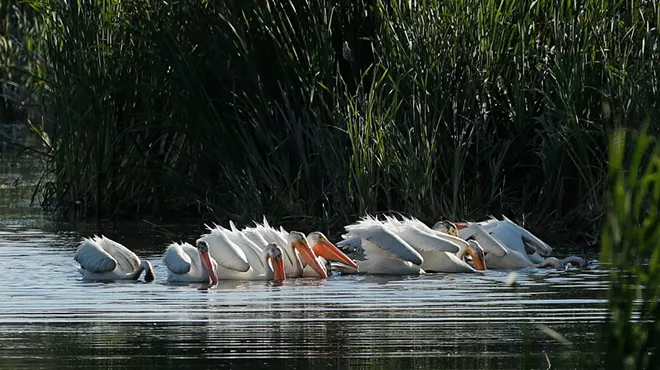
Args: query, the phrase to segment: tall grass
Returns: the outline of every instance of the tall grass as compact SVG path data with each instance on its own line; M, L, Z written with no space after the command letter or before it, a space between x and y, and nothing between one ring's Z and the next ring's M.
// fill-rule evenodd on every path
M609 169L610 189L608 193L608 213L603 235L602 260L610 265L610 286L608 294L609 315L604 332L598 365L613 369L655 369L660 357L660 150L655 138L644 130L627 133L624 129L613 132L610 142Z
M443 216L458 219L504 213L527 223L528 228L551 241L595 241L600 237L607 175L606 152L608 127L650 116L655 130L658 95L658 11L656 2L585 1L561 2L546 0L511 2L465 0L435 1L323 0L210 2L187 0L176 2L122 2L107 0L82 0L72 3L53 0L34 4L42 31L34 70L43 71L45 111L53 115L56 131L52 136L53 205L63 213L75 212L100 218L133 215L178 217L188 215L246 221L268 214L275 221L305 221L311 227L335 230L361 213L390 210L403 211L429 221Z

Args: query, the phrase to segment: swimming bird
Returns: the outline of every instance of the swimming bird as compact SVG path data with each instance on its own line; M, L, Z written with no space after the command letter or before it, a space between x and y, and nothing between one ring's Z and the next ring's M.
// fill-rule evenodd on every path
M284 280L286 276L283 263L283 254L282 249L273 243L261 242L257 245L236 229L231 222L232 231L217 225L211 227L207 226L209 232L197 240L208 243L211 256L218 262L217 272L220 279L235 280Z
M217 285L219 279L216 271L217 267L217 263L215 259L211 258L209 254L209 245L204 241L199 241L196 248L188 243L173 243L168 246L162 260L168 269L168 282L196 283L209 283L212 285Z
M304 234L297 231L286 232L282 227L278 230L270 226L264 217L263 224L255 223L255 227L245 227L241 231L246 237L257 245L273 243L282 249L286 276L290 278L294 278L303 277L303 271L307 265L316 272L320 278L324 278L328 277L326 269L316 257L317 257Z
M552 255L552 249L549 245L527 230L513 222L504 215L502 220L498 220L491 215L488 220L478 222L479 225L502 244L511 249L516 250L525 255L534 263L540 263L544 257ZM459 235L465 235L460 231L473 223L456 223L459 229Z
M460 249L454 253L447 251L440 253L436 250L426 251L424 247L425 242L421 240L417 241L413 239L408 239L400 234L412 247L419 251L424 259L422 268L428 272L476 272L473 270L486 270L487 268L484 258L485 254L483 249L479 243L466 241L457 236L456 230L449 222L450 229L445 232L441 232L434 230L418 219L413 217L403 217L399 220L389 216L385 216L387 222L396 227L411 230L406 232L416 234L430 235L441 240L449 245L456 246ZM464 259L466 254L471 257L475 266L473 268L465 263ZM455 261L454 256L459 259ZM448 254L453 254L453 256L448 256ZM426 244L430 243L427 239Z
M504 216L504 220L500 221L491 216L489 220L478 222L455 222L459 237L469 240L477 240L485 252L485 260L490 269L515 269L536 267L541 268L547 267L562 268L568 264L582 266L583 259L573 256L560 260L554 257L544 257L553 252L552 248L540 239L528 231L514 223Z
M416 275L425 273L421 266L424 261L423 257L405 241L381 222L370 216L366 216L353 224L345 226L346 233L343 240L337 244L364 252L364 260L358 260L357 264L361 273L373 274ZM454 249L458 252L458 246Z
M310 243L318 261L325 269L329 276L330 274L330 270L333 268L343 273L357 273L359 269L358 265L349 257L340 250L332 243L327 238L321 231L314 231L307 235L307 238ZM308 277L319 277L318 273L309 266L306 266L303 271L303 276Z
M367 228L377 225L381 225L388 231L400 238L408 248L398 245L399 250L405 251L409 248L419 255L422 261L418 267L424 272L476 272L475 268L466 263L463 258L466 253L472 256L477 269L486 269L482 253L480 256L477 252L478 244L473 245L451 235L436 232L417 219L404 217L400 220L386 215L384 221L378 220L372 216L367 216L354 225L348 225L354 229L362 227ZM383 249L371 249L371 251L365 249L365 255L368 261L376 259L376 263L384 264L379 269L389 268L392 263L384 258L377 257L379 252L382 253ZM360 238L360 243L354 238L351 240L338 243L344 245L349 245L355 248L363 247L364 238ZM407 265L412 273L419 273L415 267ZM369 263L370 271L376 268ZM346 236L350 239L350 232ZM391 270L398 270L392 266ZM361 265L359 270L364 271ZM401 263L396 264L400 268ZM413 262L411 259L406 262Z
M104 236L99 237L95 235L93 238L83 238L83 241L76 251L74 257L81 267L79 270L84 280L112 281L117 280L137 280L144 270L145 274L144 281L154 281L155 275L151 263L147 261L141 261L137 255L122 245Z

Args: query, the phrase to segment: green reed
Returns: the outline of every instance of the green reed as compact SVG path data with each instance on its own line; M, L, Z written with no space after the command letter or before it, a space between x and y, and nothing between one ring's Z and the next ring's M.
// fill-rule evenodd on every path
M602 336L598 367L612 369L642 369L655 368L660 356L660 279L660 150L655 137L648 134L646 130L628 132L621 128L612 133L610 140L608 210L602 244L602 261L608 264L611 281L608 296L609 315Z
M655 2L581 1L575 2L535 1L509 2L461 0L441 1L260 1L212 2L185 0L178 2L122 2L107 0L81 0L76 3L56 1L32 3L40 33L35 42L38 53L24 72L40 76L44 86L37 92L54 127L49 152L54 178L48 200L58 211L105 218L143 215L151 218L192 216L246 222L266 214L274 221L304 221L311 227L334 231L364 212L399 210L430 221L443 216L458 219L504 213L519 220L548 241L596 241L600 235L607 175L606 156L608 127L655 115L658 99L658 15Z

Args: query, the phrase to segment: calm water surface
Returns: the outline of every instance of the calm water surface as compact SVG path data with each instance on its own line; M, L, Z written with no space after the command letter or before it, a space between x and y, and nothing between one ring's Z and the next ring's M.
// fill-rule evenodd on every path
M121 227L102 231L108 236L121 242L155 265L156 282L93 283L81 281L73 255L82 236L89 236L94 231L79 225L55 224L28 203L29 187L37 180L25 166L17 167L4 155L0 180L0 368L282 368L430 369L445 368L487 369L506 368L549 368L581 368L574 359L585 357L595 340L595 333L605 314L606 274L599 270L573 271L531 270L519 271L517 287L507 286L507 271L488 271L484 274L438 274L416 277L333 276L325 280L303 279L288 281L280 287L263 282L224 282L209 291L195 285L169 285L164 282L167 273L159 258L170 239L150 230ZM573 345L560 344L540 328L544 325L563 334Z

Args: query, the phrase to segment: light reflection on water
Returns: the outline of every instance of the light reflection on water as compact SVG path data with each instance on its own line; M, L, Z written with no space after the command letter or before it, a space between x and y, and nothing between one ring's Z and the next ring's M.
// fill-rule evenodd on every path
M507 272L490 270L484 274L438 274L419 277L334 276L325 280L303 279L288 281L280 287L263 282L222 281L215 289L201 291L198 285L166 285L166 271L159 258L168 240L145 231L108 234L154 264L157 279L154 283L134 282L108 283L82 282L73 255L81 236L69 225L55 225L24 204L8 206L3 201L0 212L0 368L128 368L298 368L302 369L369 368L472 368L476 369L521 368L526 361L533 368L547 368L546 353L555 368L583 368L574 359L585 357L595 339L595 333L605 314L606 273L598 270L560 272L534 269L518 272L518 287L506 286ZM540 330L538 324L546 324L576 344L566 348ZM9 195L0 188L0 201Z

